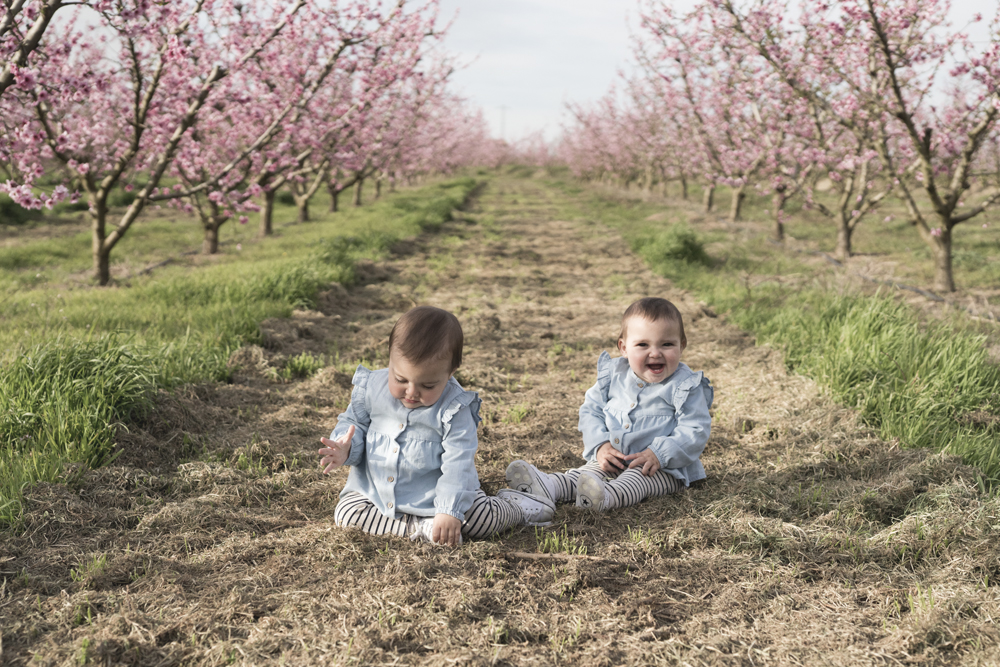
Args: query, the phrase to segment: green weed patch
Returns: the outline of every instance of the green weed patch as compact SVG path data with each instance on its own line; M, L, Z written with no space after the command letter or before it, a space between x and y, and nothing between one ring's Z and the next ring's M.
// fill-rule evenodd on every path
M118 429L145 416L151 407L151 391L162 382L157 373L155 357L117 336L103 336L95 340L75 341L56 339L31 348L13 362L0 369L0 523L11 524L20 512L19 495L24 486L40 480L52 481L63 476L65 463L81 463L88 468L100 467L114 458L113 443Z
M859 409L862 419L876 429L883 439L897 439L907 447L928 447L962 456L966 462L979 467L994 483L1000 479L1000 368L988 360L984 337L947 323L920 324L910 308L887 297L838 296L814 290L777 299L762 298L748 303L733 303L727 308L732 321L757 335L758 341L784 350L787 366L826 385L840 403Z
M710 265L711 261L704 247L704 243L693 230L687 224L671 224L666 229L649 235L640 236L633 239L631 244L634 251L639 252L649 263L674 262L681 262L692 264Z

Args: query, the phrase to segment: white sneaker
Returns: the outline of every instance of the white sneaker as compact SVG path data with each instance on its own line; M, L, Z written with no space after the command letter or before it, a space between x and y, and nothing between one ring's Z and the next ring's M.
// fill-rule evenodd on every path
M556 501L556 489L555 484L548 475L539 471L534 465L522 460L515 460L509 464L506 470L506 478L509 488L522 492Z
M607 497L604 480L599 477L595 474L588 472L583 472L578 479L577 484L577 489L576 506L586 509L591 509L600 511L606 509L607 505Z
M547 497L526 493L513 489L501 489L496 494L498 498L502 498L521 510L525 525L550 525L555 512L555 504Z
M435 544L440 544L433 541L433 527L434 517L418 517L414 516L407 529L407 535L411 541L423 541ZM462 545L462 536L459 534L459 545Z

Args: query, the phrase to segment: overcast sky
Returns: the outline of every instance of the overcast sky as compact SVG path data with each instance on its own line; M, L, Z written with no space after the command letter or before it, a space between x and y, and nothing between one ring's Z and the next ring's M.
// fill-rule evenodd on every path
M454 89L483 110L494 135L513 141L540 129L550 140L559 134L566 101L582 102L595 101L606 93L616 78L616 73L630 63L629 31L637 25L636 0L441 0L441 20L446 21L456 17L445 40L446 48L468 66L454 74ZM964 26L977 10L988 18L994 15L998 0L953 0L952 18L955 24ZM974 38L985 38L985 20L974 32ZM683 8L693 6L693 0L675 0L674 5Z
M499 137L503 128L506 140L514 140L541 129L549 139L558 134L565 102L595 100L605 93L615 78L617 70L627 64L629 56L627 17L635 17L634 4L629 0L441 0L441 18L446 21L459 12L446 38L446 48L469 66L454 75L455 89L483 109L494 135Z

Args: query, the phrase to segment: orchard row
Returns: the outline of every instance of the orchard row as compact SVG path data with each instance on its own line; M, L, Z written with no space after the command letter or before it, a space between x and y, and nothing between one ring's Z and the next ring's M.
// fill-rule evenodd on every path
M84 0L13 0L0 18L0 176L0 190L26 208L50 207L62 199L84 197L89 207L95 280L108 283L111 252L148 206L169 204L197 214L205 229L204 252L217 252L220 225L259 210L262 235L270 234L272 205L280 187L292 190L302 219L308 219L308 200L323 186L335 202L342 191L353 186L358 194L365 181L393 183L429 172L448 172L461 165L483 161L485 153L503 149L489 137L481 115L470 111L446 87L454 63L441 50L436 1L326 0ZM109 209L109 196L124 189L131 201L123 214Z
M641 0L641 30L635 37L636 72L592 108L577 106L561 152L579 176L652 186L672 181L701 183L709 209L716 186L727 185L732 191L730 215L734 221L749 190L773 197L776 238L782 239L785 204L794 196L838 225L837 255L850 257L852 233L865 218L886 219L879 210L890 196L904 204L907 218L930 250L935 262L935 288L949 292L955 289L952 267L953 230L1000 200L1000 158L997 117L1000 112L1000 46L997 39L1000 13L989 26L989 39L976 42L948 22L949 5L939 0L803 0L794 6L787 0L703 0L688 14L679 13L663 0ZM831 192L818 197L816 184L821 184Z

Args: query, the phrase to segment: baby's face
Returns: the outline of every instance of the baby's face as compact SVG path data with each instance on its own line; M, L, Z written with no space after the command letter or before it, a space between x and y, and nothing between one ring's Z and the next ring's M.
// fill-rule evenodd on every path
M664 319L653 321L640 317L633 317L628 320L626 328L626 338L619 340L618 345L621 352L628 360L631 370L641 379L649 383L659 382L669 377L676 371L685 345L681 343L680 328L676 322Z
M391 395L409 409L433 405L441 396L452 373L450 358L429 360L416 365L394 350L391 350L388 366L389 378L389 388Z

